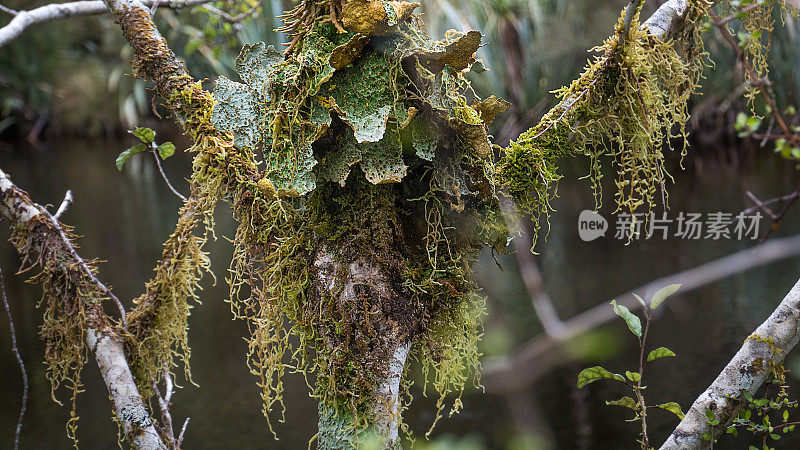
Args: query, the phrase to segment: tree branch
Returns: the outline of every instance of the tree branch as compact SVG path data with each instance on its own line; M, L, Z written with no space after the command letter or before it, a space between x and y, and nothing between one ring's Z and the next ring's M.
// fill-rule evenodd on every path
M23 389L22 402L15 432L14 449L17 450L19 446L20 435L24 417L27 409L28 394L29 388L27 372L17 345L17 341L14 323L9 304L6 296L4 280L0 270L0 296L9 322L12 352L20 369L23 383Z
M762 385L773 367L782 363L784 358L800 339L800 281L798 281L771 315L745 341L741 348L708 389L699 396L678 426L661 448L662 450L703 448L710 446L710 441L703 438L703 434L710 433L712 441L723 432L731 421L735 418L743 403L742 399L745 392L752 394ZM719 425L713 428L708 425L707 410L712 412Z
M561 344L572 338L611 321L616 317L612 309L608 307L608 301L604 301L596 306L563 322L561 333L558 339L546 334L537 336L521 346L512 356L500 357L486 361L484 365L483 378L488 390L502 392L524 389L552 368L567 361L558 350ZM639 293L643 298L648 298L657 290L668 284L682 284L681 295L727 277L758 267L784 259L800 255L800 235L795 236L768 241L753 248L749 248L685 271L658 279L616 297L619 303L634 311L641 306L633 297L634 292Z
M121 424L126 436L136 449L145 450L167 449L161 440L143 403L125 357L124 346L121 340L111 327L106 325L99 328L88 328L87 333L87 345L95 358L109 392L117 417ZM98 316L103 313L93 308L94 313Z
M118 333L110 324L107 316L103 313L99 298L92 296L87 299L86 315L87 319L86 344L98 363L117 415L126 435L137 449L160 449L165 448L158 437L136 387L124 354L123 345ZM60 261L60 265L48 268L55 271L58 266L69 271L69 279L93 288L96 295L109 295L111 291L96 278L93 267L81 259L61 226L45 208L32 202L29 195L12 183L7 175L0 169L0 214L16 229L30 228L32 251L51 259Z
M15 11L15 16L11 21L0 29L0 47L4 46L20 36L24 30L31 26L57 20L89 15L106 14L108 10L102 0L85 0L68 3L46 5L29 11ZM143 0L142 3L148 6L152 6L156 4L160 7L175 9L200 5L213 0Z

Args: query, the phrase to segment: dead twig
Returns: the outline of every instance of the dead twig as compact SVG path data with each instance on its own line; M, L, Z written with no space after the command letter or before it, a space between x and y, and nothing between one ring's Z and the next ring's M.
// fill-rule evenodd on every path
M73 202L73 195L71 190L67 190L64 198L56 213L52 216L56 219L59 219L62 214L69 208Z
M18 449L23 420L27 407L28 393L29 387L28 382L28 378L24 363L22 359L18 348L14 324L8 301L6 296L4 280L0 269L0 293L9 323L11 339L12 351L16 359L21 372L23 384L23 390L22 403L15 432L14 449Z

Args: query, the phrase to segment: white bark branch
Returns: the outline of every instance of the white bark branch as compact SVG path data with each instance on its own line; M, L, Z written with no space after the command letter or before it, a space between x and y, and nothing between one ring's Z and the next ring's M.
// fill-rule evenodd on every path
M124 354L124 346L115 333L109 329L97 330L90 327L87 331L87 345L97 361L101 373L109 392L117 417L121 424L125 434L134 448L141 450L155 450L166 449L157 432L140 396Z
M379 386L376 392L376 401L373 407L373 414L377 419L374 425L377 434L393 447L398 440L402 412L401 407L400 384L411 345L403 344L395 350L389 363L389 367L386 376Z
M511 356L494 358L485 362L483 374L487 388L496 392L518 391L527 387L554 367L567 361L558 350L562 343L583 333L609 322L617 317L609 306L607 300L596 306L563 322L563 327L557 339L545 333L531 339ZM746 249L688 270L673 275L660 278L615 298L618 302L633 311L642 306L631 295L635 292L647 299L657 290L669 284L682 284L680 294L686 293L711 283L748 270L784 259L800 255L800 235L784 238L771 240L752 248Z
M753 395L769 375L771 368L781 363L790 350L797 344L800 337L800 281L798 281L771 315L745 340L744 344L707 390L700 395L691 407L684 418L661 448L662 450L683 449L696 449L708 447L712 443L702 438L703 433L709 433L713 439L721 434L738 413L743 403L743 394L747 392ZM707 411L711 411L720 424L712 429L708 424Z
M85 0L68 3L56 4L50 4L28 11L18 11L12 20L0 29L0 47L4 46L21 35L24 30L30 26L57 20L80 16L103 14L107 13L108 9L102 0ZM159 7L176 9L200 5L213 0L144 0L140 2L149 7L157 3Z
M641 29L647 27L650 33L667 40L679 31L688 7L686 0L669 0L660 7L645 23L641 25Z
M87 309L88 328L86 343L96 360L101 371L123 429L135 448L145 450L166 448L157 435L139 394L125 357L122 343L109 325L108 321L99 304L93 302ZM111 291L97 279L88 265L77 253L57 221L42 207L32 202L28 194L16 186L4 172L0 169L0 214L14 227L27 227L31 220L38 220L39 225L35 228L33 251L41 253L43 249L38 247L46 245L58 247L57 258L64 260L60 264L68 264L78 272L76 276L83 278L90 285L94 285L99 292L107 295Z

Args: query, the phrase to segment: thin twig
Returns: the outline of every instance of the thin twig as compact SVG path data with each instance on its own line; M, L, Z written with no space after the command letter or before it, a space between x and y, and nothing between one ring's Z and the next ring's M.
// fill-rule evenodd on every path
M727 27L713 11L709 10L708 13L725 39L734 50L738 58L744 66L750 80L750 84L758 89L761 96L770 108L775 119L778 125L784 134L784 138L793 142L800 140L800 136L793 133L787 125L780 112L771 93L767 89L770 85L769 80L759 78L755 70L748 60L746 55L736 42Z
M781 221L791 207L800 197L800 186L798 189L791 193L782 197L771 199L764 202L760 201L752 192L749 191L745 193L756 205L745 210L745 213L751 212L758 209L766 213L772 221L772 224L766 234L761 238L760 242L766 241L770 236L772 232L778 228ZM767 205L777 202L784 202L783 206L778 213L774 213Z
M625 12L624 26L623 31L619 39L619 46L621 49L624 45L630 30L634 16L639 12L645 1L646 0L630 0Z
M28 392L28 379L26 370L18 348L14 324L9 304L7 300L2 272L0 269L0 292L9 323L11 337L12 351L14 354L22 375L23 385L23 392L22 403L18 420L15 433L14 450L18 449L23 419L27 408Z
M737 18L740 14L749 12L763 5L761 2L755 1L750 5L742 9L737 11L722 19L715 20L714 25L719 26L723 25Z
M73 195L71 190L67 190L64 198L56 213L54 215L54 219L59 219L62 214L66 211L73 202Z
M191 418L187 417L182 427L178 438L176 442L176 447L179 448L181 447L185 432L187 427L190 420L190 419Z
M12 16L16 16L18 13L17 11L10 8L3 6L5 5L0 4L0 11L2 11L12 15Z
M161 175L170 190L184 202L186 202L187 198L178 192L173 186L168 179L162 167L161 163L160 158L156 151L152 150L151 152L155 158L156 164Z
M233 24L238 23L242 21L255 13L262 5L263 1L259 2L253 7L246 11L235 16L231 16L231 15L209 4L202 5L203 7L209 11L218 15L225 21Z

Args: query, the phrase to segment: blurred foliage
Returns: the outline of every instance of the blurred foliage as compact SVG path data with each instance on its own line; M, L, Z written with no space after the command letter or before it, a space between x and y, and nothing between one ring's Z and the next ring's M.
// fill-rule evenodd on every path
M130 76L131 51L110 16L73 18L37 25L25 31L17 40L0 49L0 125L0 134L15 130L17 135L40 134L45 125L57 134L109 135L122 133L154 115L147 83ZM229 1L211 2L213 11L202 7L181 10L159 9L156 15L156 22L178 56L185 60L191 72L199 78L213 78L232 71L233 62L242 44L262 40L278 44L282 38L274 31L279 22L276 16L284 7L282 2L274 0ZM45 0L7 0L2 4L16 10L29 10L52 2ZM9 22L11 16L0 13L0 27Z
M43 24L28 30L16 41L0 50L0 132L16 127L26 135L38 122L51 124L53 132L100 134L121 133L153 115L145 83L128 76L131 53L110 17L83 17ZM483 98L493 94L511 101L513 110L494 124L495 142L502 145L532 125L555 101L549 92L570 82L586 62L587 50L603 39L626 1L593 2L586 0L428 0L421 3L428 29L432 35L443 35L447 29L476 29L484 33L486 45L477 54L491 71L471 80L478 94ZM191 73L200 78L212 79L233 73L233 62L243 44L261 41L278 46L286 37L275 31L280 25L277 15L292 5L291 1L269 0L227 1L212 2L210 8L199 7L178 11L161 8L156 15L158 25L175 52L186 61ZM771 36L772 44L767 58L778 104L796 104L800 72L792 62L800 59L800 30L797 19L776 8L771 19L777 24ZM742 73L737 68L734 54L718 33L710 32L707 47L715 64L714 75L703 82L704 95L696 102L707 101L733 113L725 119L733 123L737 112L743 110L741 98ZM43 0L7 0L3 4L14 9L30 9L50 2ZM644 13L652 13L658 2L647 2ZM702 108L703 112L721 113L719 108ZM1 14L0 25L6 24L10 16Z

